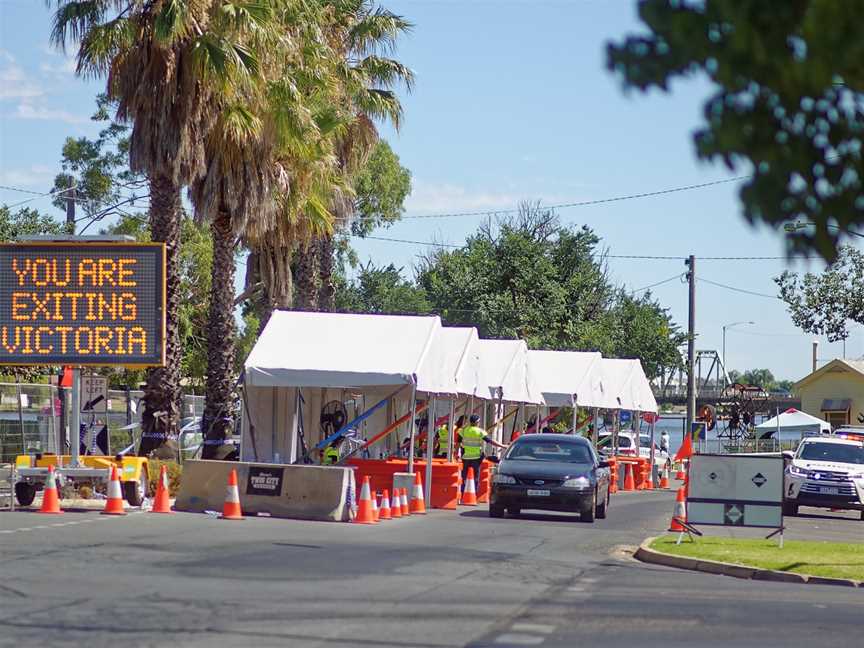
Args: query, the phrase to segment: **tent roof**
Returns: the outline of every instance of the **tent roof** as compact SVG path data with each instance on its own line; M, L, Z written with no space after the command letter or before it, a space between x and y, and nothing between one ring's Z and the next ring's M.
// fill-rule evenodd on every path
M423 317L275 311L245 362L245 377L247 385L267 387L321 387L344 388L416 384L419 391L445 392L453 388L454 378L447 376L442 358L445 352L440 344L433 344L442 325L438 316Z
M784 412L756 426L756 429L763 430L776 430L779 422L779 426L781 430L789 431L795 428L803 430L816 428L831 431L831 425L826 421L796 409L790 408Z
M614 359L602 358L600 365L600 391L602 395L600 407L645 412L657 412L657 404L649 382L638 359Z
M476 390L478 370L478 359L473 345L478 339L477 328L469 327L442 327L438 332L438 338L443 348L442 357L443 369L447 376L452 376L453 386L447 394L474 395ZM428 361L434 361L431 355Z
M479 339L475 345L479 361L478 381L476 396L488 399L497 399L500 393L502 399L511 402L537 403L541 402L539 394L535 394L530 390L527 360L528 349L524 340L487 340Z
M532 391L541 395L544 403L549 406L560 407L573 405L575 396L575 405L592 407L601 401L602 395L596 388L598 381L591 375L598 370L602 355L597 352L577 352L538 350L528 350L528 362Z

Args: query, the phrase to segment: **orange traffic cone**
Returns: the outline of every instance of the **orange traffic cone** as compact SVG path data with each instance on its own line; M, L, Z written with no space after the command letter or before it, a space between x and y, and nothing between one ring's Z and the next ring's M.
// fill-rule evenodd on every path
M407 516L411 514L410 508L408 500L407 489L403 487L400 491L400 502L401 512L403 516Z
M682 480L680 481L686 480L686 473L684 469L684 465L683 460L678 462L677 467L675 478L677 480Z
M357 514L353 522L363 524L375 524L373 503L371 495L369 476L365 476L362 485Z
M223 512L220 518L230 520L243 520L243 516L239 496L238 481L236 469L232 468L229 475L225 498L223 506Z
M389 497L389 492L387 488L382 491L382 496L381 505L379 511L379 520L390 520L392 517L391 513Z
M680 487L677 492L675 504L673 510L673 514L669 529L670 532L682 532L686 531L685 527L680 523L686 522L686 502L685 491L683 487Z
M661 474L659 486L660 489L669 489L669 468L668 463L666 463L663 470Z
M420 474L418 471L415 475L415 479L410 502L410 512L413 514L426 514L424 495Z
M100 513L108 515L126 515L123 502L122 491L116 465L112 465L110 482L108 484L106 504L104 510Z
M380 518L380 510L378 506L377 501L378 494L375 492L372 497L372 507L374 522L378 522Z
M477 501L476 491L474 479L474 472L472 467L469 467L467 473L464 492L462 494L462 499L461 504L467 506L476 506L478 502Z
M633 472L633 466L629 463L625 463L625 477L623 486L622 491L635 491L635 482Z
M55 475L53 466L49 466L47 479L44 487L42 503L38 512L42 514L62 514L63 512L60 507Z
M168 481L167 472L167 467L162 464L158 482L157 489L152 509L151 513L174 514L170 506Z
M650 461L646 461L647 472L643 487L644 490L654 490L653 478L654 466L650 465Z
M402 517L399 493L399 489L393 488L393 498L391 503L391 507L390 511L392 519L397 519Z

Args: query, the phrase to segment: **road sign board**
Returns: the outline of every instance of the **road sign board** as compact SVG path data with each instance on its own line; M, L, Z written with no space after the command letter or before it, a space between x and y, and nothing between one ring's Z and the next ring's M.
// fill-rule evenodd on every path
M93 365L154 366L164 364L165 296L165 249L163 244L143 243L35 242L0 244L0 365Z
M774 528L782 528L783 474L784 465L781 456L730 455L698 455L691 457L689 494L687 500L687 520L694 525L750 526Z
M101 376L83 376L81 379L81 413L103 413L107 412L108 406L108 378Z

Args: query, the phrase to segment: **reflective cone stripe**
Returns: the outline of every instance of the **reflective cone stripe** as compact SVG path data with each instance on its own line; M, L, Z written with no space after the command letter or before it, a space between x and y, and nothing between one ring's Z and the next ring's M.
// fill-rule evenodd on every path
M126 515L123 502L122 491L116 465L112 465L111 476L108 486L106 504L102 514L109 515Z
M389 492L387 488L382 491L382 496L381 505L379 509L379 520L389 520L392 518L391 514L389 496Z
M686 500L684 488L680 487L677 492L672 518L669 529L670 532L681 532L687 530L680 522L686 522Z
M472 467L469 467L467 473L464 492L463 491L461 504L467 506L477 506L477 499L474 478L474 472Z
M628 463L624 463L625 471L625 475L624 484L622 490L625 491L632 491L636 490L632 464Z
M167 468L163 465L160 471L160 475L157 486L157 491L155 497L153 506L151 510L152 513L173 514L170 506L168 478L167 475Z
M362 485L360 498L358 504L357 515L354 520L354 523L367 524L373 524L376 522L374 514L373 503L371 493L369 476L365 476Z
M410 512L413 514L426 514L425 501L420 472L415 473L415 477L410 504Z
M393 490L393 496L391 504L391 517L394 519L402 517L401 506L400 501L399 490L395 488Z
M407 489L403 488L400 491L400 502L401 512L403 516L407 516L411 514L407 493Z
M380 518L380 510L377 504L377 499L378 495L377 492L372 496L372 503L373 517L375 522L378 522Z
M683 460L678 462L677 469L675 477L676 480L686 480L686 472L685 472Z
M646 469L647 467L647 472L644 484L644 490L653 490L654 488L653 479L654 467L649 460L645 462Z
M239 495L238 482L236 469L231 469L228 480L225 499L223 506L223 512L220 518L230 520L242 520L243 518Z
M661 474L659 486L660 489L669 489L669 468L668 463L666 463L663 470Z
M63 513L59 504L59 497L57 489L54 468L53 466L48 466L48 474L43 492L43 497L41 506L38 512L42 514L52 514L57 515Z

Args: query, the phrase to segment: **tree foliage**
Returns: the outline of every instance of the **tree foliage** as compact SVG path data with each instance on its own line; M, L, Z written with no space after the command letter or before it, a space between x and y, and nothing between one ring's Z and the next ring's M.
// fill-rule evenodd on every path
M34 209L22 207L13 213L6 205L0 205L0 241L13 241L19 237L50 234L65 234L64 226L53 218Z
M399 158L385 140L378 140L368 159L358 172L354 180L354 217L351 227L351 234L358 236L366 236L379 226L387 226L400 219L404 210L404 202L411 190L411 172L401 165Z
M839 234L864 223L864 163L861 146L864 117L862 56L864 52L864 0L792 0L780 3L755 0L641 0L638 12L648 31L608 46L608 66L622 77L626 87L646 91L653 88L669 91L672 80L702 75L709 79L714 89L703 105L705 123L693 136L698 157L723 163L731 170L752 173L739 192L747 220L775 225L802 218L815 226L798 230L788 240L797 249L815 249L828 260L834 257Z
M809 333L824 335L832 342L846 339L849 335L848 322L864 323L864 254L852 247L843 246L839 249L837 259L820 274L808 273L801 275L787 271L774 280L780 288L780 294L795 325Z
M777 380L773 374L769 369L764 368L762 369L752 369L742 372L734 370L728 371L729 378L732 382L747 385L757 386L769 392L790 392L794 383L789 380Z
M425 291L412 282L402 277L402 269L390 264L385 267L378 267L370 262L359 269L358 275L354 281L348 283L341 274L337 281L335 307L337 311L382 314L424 314L431 312L431 306L426 298Z

